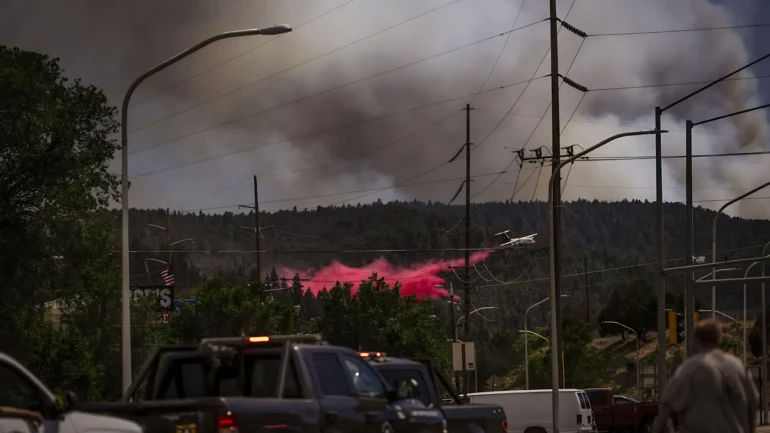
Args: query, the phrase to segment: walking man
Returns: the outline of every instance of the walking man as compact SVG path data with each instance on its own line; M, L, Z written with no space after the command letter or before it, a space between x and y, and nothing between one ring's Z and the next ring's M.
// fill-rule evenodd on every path
M694 329L695 340L693 344L696 354L684 362L676 371L670 380L661 398L659 412L654 424L652 433L663 433L667 430L668 422L675 415L679 431L683 433L754 433L758 406L758 393L750 377L746 368L738 358L720 349L721 332L717 323L709 319L698 323Z

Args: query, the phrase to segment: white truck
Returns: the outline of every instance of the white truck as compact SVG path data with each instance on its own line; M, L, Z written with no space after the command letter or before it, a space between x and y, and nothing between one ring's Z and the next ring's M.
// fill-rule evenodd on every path
M60 403L54 394L33 374L17 361L0 351L0 433L36 433L43 432L70 433L143 433L143 429L138 424L124 419L81 412L71 409L75 399L74 394L67 394L64 404Z
M553 432L552 414L552 390L548 389L539 390L523 390L473 393L468 395L471 403L497 404L503 407L507 420L507 433L548 433ZM583 390L575 389L559 389L559 432L564 433L587 433L596 431L595 422L588 397Z

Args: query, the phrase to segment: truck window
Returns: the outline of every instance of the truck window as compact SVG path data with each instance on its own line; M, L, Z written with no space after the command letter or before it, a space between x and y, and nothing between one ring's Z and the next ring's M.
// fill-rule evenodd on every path
M418 393L415 397L428 407L432 404L428 386L425 379L419 369L413 368L405 368L401 369L391 368L382 368L377 370L385 379L392 388L395 389L400 381L406 381L412 379L416 380L418 384Z
M0 382L2 385L0 388L0 406L4 406L38 412L43 412L45 408L44 400L40 394L39 390L29 381L17 371L8 365L0 363Z
M594 406L598 405L603 406L601 405L605 405L609 404L606 393L602 391L588 391L587 393L591 404Z
M245 354L244 359L244 381L242 389L238 387L239 365L235 362L229 365L223 365L218 368L212 380L211 396L244 396L268 398L276 395L281 361L279 354ZM211 371L202 358L197 357L183 359L170 359L159 384L157 398L162 399L178 399L203 397L207 395L205 388L206 381ZM284 391L284 398L301 398L301 393L292 359L289 363L290 369L287 373Z
M352 393L348 385L346 378L346 374L336 354L332 353L317 353L312 356L314 366L318 376L322 392L326 396L345 396L349 397Z
M358 357L347 355L342 355L343 362L355 388L357 395L362 396L376 398L385 398L385 389L380 379L372 367Z
M588 409L588 402L584 395L581 392L577 392L576 395L579 401L580 408L583 409Z

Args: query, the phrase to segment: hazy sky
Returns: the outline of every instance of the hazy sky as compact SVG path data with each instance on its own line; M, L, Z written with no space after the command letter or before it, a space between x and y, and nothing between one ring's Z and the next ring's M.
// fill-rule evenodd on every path
M221 31L283 23L294 26L294 32L277 37L258 36L218 42L143 83L132 100L129 116L132 206L211 209L252 202L252 175L260 176L260 199L264 210L393 199L450 200L464 175L464 159L446 164L465 139L463 105L472 103L471 138L479 146L473 151L474 201L517 200L545 199L548 170L526 163L519 174L511 149L550 147L549 79L541 77L549 73L548 45L547 0L263 0L191 1L3 0L0 6L0 43L59 57L68 75L103 88L116 106L132 79L148 68L201 39ZM770 27L581 38L567 31L560 32L560 72L593 90L585 94L566 86L561 89L562 144L589 145L618 132L652 127L653 106L666 104L697 87L692 85L606 90L597 89L681 83L713 79L765 53ZM646 32L770 23L770 7L765 0L606 0L558 0L559 16L590 35L624 32ZM651 160L576 163L569 174L565 198L654 199L654 166ZM684 118L698 120L766 103L770 82L744 75L668 113L663 123L672 132L665 137L666 153L682 153ZM768 158L761 157L696 159L695 200L712 207L762 182ZM765 112L696 128L695 153L765 150L768 131ZM652 155L652 137L620 140L596 155ZM683 199L681 162L666 166L665 198ZM745 216L770 216L768 200L754 200L734 209ZM770 60L749 74L770 76Z

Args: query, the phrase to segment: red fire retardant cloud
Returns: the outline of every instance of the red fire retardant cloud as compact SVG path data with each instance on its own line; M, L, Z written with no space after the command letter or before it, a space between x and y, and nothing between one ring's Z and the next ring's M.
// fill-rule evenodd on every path
M447 261L433 261L404 268L393 265L383 258L379 258L366 266L358 268L344 265L336 261L326 267L319 269L310 269L305 271L283 270L284 275L299 274L301 278L310 280L302 282L304 290L309 290L316 295L325 288L331 288L336 282L353 284L352 293L356 294L360 281L368 280L371 275L375 273L390 286L400 283L402 295L407 296L415 295L420 299L426 298L433 299L443 296L448 296L448 290L434 288L438 285L444 284L445 280L437 275L441 273L451 272L450 266L457 268L464 266L464 258ZM485 250L473 253L470 258L471 265L481 262L488 258L493 250Z

